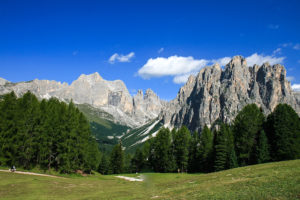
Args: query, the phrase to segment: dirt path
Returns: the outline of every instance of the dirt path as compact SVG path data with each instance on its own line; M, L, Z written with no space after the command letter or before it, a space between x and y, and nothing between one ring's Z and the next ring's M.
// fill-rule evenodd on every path
M10 170L0 170L0 172L7 172L11 173L24 174L30 175L43 176L57 178L65 178L63 177L55 176L46 174L42 174L30 172L26 172L20 171L10 172Z
M143 177L139 176L138 177L138 178L129 177L123 176L115 176L115 177L130 181L141 181L139 182L144 181Z

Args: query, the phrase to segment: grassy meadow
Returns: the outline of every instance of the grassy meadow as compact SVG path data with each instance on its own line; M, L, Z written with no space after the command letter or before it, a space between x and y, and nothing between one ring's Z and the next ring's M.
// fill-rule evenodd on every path
M74 175L65 175L61 177L45 177L4 172L0 172L0 199L40 199L109 199L209 199L300 199L300 160L278 162L263 164L244 167L206 174L177 174L147 173L141 174L145 180L142 182L131 182L117 178L113 175L102 175L98 174L85 177L81 177ZM140 175L132 174L123 174L123 176L128 176L132 177Z

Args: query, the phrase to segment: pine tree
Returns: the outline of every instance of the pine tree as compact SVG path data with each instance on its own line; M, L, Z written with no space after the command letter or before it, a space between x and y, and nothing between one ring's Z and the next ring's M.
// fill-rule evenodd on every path
M16 165L17 160L16 156L18 151L18 146L15 141L19 142L17 121L17 112L18 114L17 105L17 98L14 92L11 92L11 93L4 95L0 110L0 164L3 165L9 166Z
M154 171L159 172L168 172L173 171L175 167L174 164L174 158L172 154L172 147L170 130L166 128L161 128L155 138L153 138L153 141L151 145L151 153L150 157L151 161L151 165L153 166Z
M145 164L146 160L145 161L145 157L142 151L143 150L141 150L138 148L135 153L134 157L133 157L131 162L132 164L132 168L133 172L140 172L143 168Z
M108 157L106 154L102 154L101 160L99 164L98 171L100 173L104 175L109 174L110 172L110 165Z
M300 122L298 114L294 111L292 107L286 104L279 104L272 113L268 116L266 124L266 131L269 143L270 143L270 155L272 160L276 161L292 159L300 159Z
M237 162L234 149L234 143L233 134L230 127L226 124L221 124L220 129L217 133L216 136L215 144L215 148L214 153L215 151L214 167L215 171L218 171L235 167L237 166Z
M265 133L263 129L259 134L258 141L256 148L256 163L264 163L268 161L269 161L270 157L269 154L269 150L268 141Z
M262 130L264 121L264 116L260 109L255 105L257 104L250 104L246 106L239 112L234 121L234 126L233 126L235 142L235 148L237 155L238 161L241 166L243 166L251 163L251 156L256 152L253 152L254 147L256 143L257 134Z
M204 172L208 172L212 170L212 163L213 159L212 155L213 151L213 135L209 128L205 125L202 132L201 132L199 145L200 157L200 171Z
M118 145L115 145L111 153L110 159L110 163L111 169L113 174L118 174L123 172L124 162L124 155L123 151L122 146L121 144L116 144Z
M193 136L191 139L189 151L188 169L188 172L193 172L191 173L199 172L200 170L200 165L201 167L200 160L200 150L199 148L200 144L199 137L197 132L195 132L194 131Z
M183 172L187 170L189 149L190 135L190 133L188 129L184 126L177 131L174 137L173 146L174 144L174 154L177 166L180 171Z

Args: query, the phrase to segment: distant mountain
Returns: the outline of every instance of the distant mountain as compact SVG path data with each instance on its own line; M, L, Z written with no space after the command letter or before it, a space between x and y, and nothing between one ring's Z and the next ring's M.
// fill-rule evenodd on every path
M69 101L73 100L74 103L79 104L87 104L97 109L99 109L104 113L108 113L110 116L108 120L130 127L134 128L145 124L158 116L162 109L167 103L163 101L149 88L144 94L140 89L136 96L132 97L129 93L125 85L121 80L110 81L104 80L97 72L89 75L82 75L70 85L54 81L36 79L32 81L13 83L0 78L0 94L4 94L13 91L19 96L20 96L29 91L35 94L38 98L43 99L43 98L48 99L52 97L55 97L63 101ZM104 115L103 118L108 117Z
M290 83L286 78L286 70L282 65L278 64L272 66L266 63L261 66L255 65L252 67L248 67L245 59L240 56L235 56L223 69L217 64L210 67L205 67L199 72L197 76L190 76L186 84L180 89L176 98L170 102L166 108L160 116L164 123L171 127L179 127L185 124L191 131L200 131L204 125L212 126L218 120L229 123L231 123L239 111L247 104L256 103L263 110L265 114L269 114L280 103L286 103L290 105L300 114L300 105L299 96L292 91Z
M246 60L240 56L235 56L223 69L217 64L203 68L196 76L190 76L186 84L180 88L176 98L169 102L162 101L151 89L146 90L144 94L140 89L137 94L132 97L129 93L125 85L121 80L109 81L103 79L97 72L89 75L82 75L76 80L70 84L46 80L37 80L15 83L10 82L4 79L0 78L0 95L13 91L20 96L29 90L41 99L47 99L54 97L67 102L72 100L82 112L86 115L90 122L92 131L98 141L105 150L109 149L120 140L127 150L132 151L148 139L155 136L160 127L164 126L172 128L185 125L192 131L196 131L200 132L204 125L213 126L216 121L220 121L231 123L239 111L247 104L254 103L261 107L265 114L269 114L280 103L286 103L290 105L300 114L300 93L292 91L290 83L286 78L286 70L282 65L278 64L272 66L267 63L260 66L256 65L252 67L247 66Z

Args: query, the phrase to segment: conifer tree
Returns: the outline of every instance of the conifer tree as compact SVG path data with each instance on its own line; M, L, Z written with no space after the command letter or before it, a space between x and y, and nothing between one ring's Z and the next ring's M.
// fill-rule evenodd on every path
M188 172L193 172L191 173L199 172L200 170L200 165L201 167L200 160L200 150L199 148L200 144L199 137L197 132L194 132L192 137L191 140L189 147L189 153L188 168Z
M107 155L106 154L102 154L101 160L99 164L98 171L100 173L104 175L109 174L110 172L110 163Z
M246 106L239 112L234 121L234 126L233 126L235 142L235 148L237 155L239 165L243 166L251 163L251 156L256 152L253 152L254 147L256 143L256 139L259 132L262 130L264 121L264 116L260 109L255 105L257 104L250 104Z
M124 162L124 155L122 147L123 146L119 143L120 144L115 145L111 153L110 159L110 163L111 169L113 174L118 174L123 172Z
M256 148L256 163L264 163L270 160L269 152L269 147L267 138L265 133L264 130L261 130L261 131L258 138L258 142Z
M189 149L190 137L190 133L187 127L183 126L177 131L174 137L173 143L174 145L174 154L178 170L179 168L181 172L183 172L187 170Z
M213 159L212 155L213 151L213 135L209 128L205 125L201 133L200 138L199 146L200 156L200 171L204 172L208 172L212 170L212 163Z
M217 133L215 143L215 152L214 167L215 171L218 171L231 168L236 166L236 162L237 164L235 153L234 151L233 134L230 127L226 124L221 123L223 124L220 125L220 129Z
M271 159L275 161L285 160L292 159L300 159L300 122L298 114L294 111L292 107L286 104L279 104L272 113L268 116L266 124L266 131L269 143L270 143L270 151Z
M175 167L174 164L174 158L172 154L172 147L170 130L166 128L161 128L155 138L153 138L153 142L151 146L151 164L156 172L168 172L173 171Z

